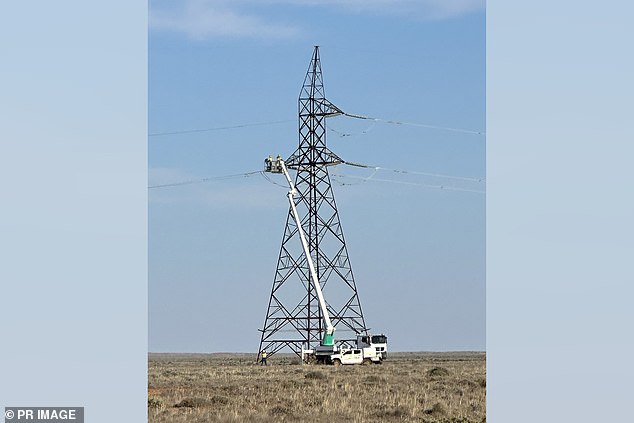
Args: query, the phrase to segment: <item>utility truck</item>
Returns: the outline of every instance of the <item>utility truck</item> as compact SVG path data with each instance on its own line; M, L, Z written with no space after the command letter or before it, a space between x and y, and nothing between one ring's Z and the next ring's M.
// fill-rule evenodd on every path
M290 176L284 160L278 155L275 160L270 156L265 159L265 171L273 173L280 173L284 175L290 188L287 196L298 231L303 249L309 268L312 282L318 298L319 306L323 316L325 329L319 346L314 349L306 349L302 348L301 357L304 362L314 361L318 363L339 365L346 364L363 364L380 363L387 358L387 335L357 335L356 346L352 346L348 344L337 345L334 335L335 329L332 323L309 249L307 241L295 203L294 198L297 193L296 188Z

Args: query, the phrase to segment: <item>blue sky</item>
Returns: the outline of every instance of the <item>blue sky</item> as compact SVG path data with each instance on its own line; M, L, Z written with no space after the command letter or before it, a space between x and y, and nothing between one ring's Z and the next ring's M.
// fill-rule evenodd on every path
M346 112L402 122L485 131L485 15L482 1L460 1L199 1L182 2L150 1L149 68L149 134L225 127L253 123L282 122L266 125L148 137L150 186L261 170L263 158L271 153L288 156L297 146L297 98L314 45L320 45L326 96ZM485 195L483 182L434 176L428 174L485 178L485 135L339 117L328 120L327 145L345 160L411 172L377 171L370 180L371 171L339 167L332 170L335 195L366 321L373 330L388 333L392 350L483 350L485 346ZM149 190L149 351L256 351L264 319L287 212L286 190L257 175Z

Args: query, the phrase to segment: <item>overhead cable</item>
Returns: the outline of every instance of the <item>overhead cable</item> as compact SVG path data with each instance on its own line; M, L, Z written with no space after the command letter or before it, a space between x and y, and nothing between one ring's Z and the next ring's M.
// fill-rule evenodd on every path
M257 126L261 126L279 124L284 123L295 122L295 118L291 120L285 120L275 121L261 122L240 124L231 126L216 127L199 129L180 130L176 131L167 132L151 133L147 135L151 137L154 136L160 136L192 133L205 132L211 131L232 129L248 127Z
M333 173L330 174L336 178L349 178L361 180L360 184L371 180L374 181L420 186L439 189L480 193L486 193L482 190L475 190L444 185L434 185L421 183L380 178L375 178L376 173L381 170L404 174L410 174L437 177L478 182L484 182L485 178L472 178L413 171L402 170L398 169L390 169L376 166L372 166L350 162L345 162L342 164L358 167L372 169L373 171L370 175L365 177L356 175ZM281 187L287 187L276 182L262 171L252 171L250 172L195 179L171 183L154 185L147 187L150 189L164 188L182 186L207 182L249 177L254 175L259 174L268 182ZM358 185L337 181L341 185Z
M413 126L441 130L480 135L484 135L485 131L473 130L433 125L422 123L399 121L395 120L378 118L355 114L343 112L343 115L353 118L372 121L372 125L358 133L362 135L371 131L376 123L380 122L389 124ZM205 128L178 130L174 131L158 132L148 134L148 137L153 137L195 133L242 128L260 126L272 125L286 123L295 122L295 119L261 122L256 122L225 126ZM336 133L341 137L348 137L357 134L349 133L345 133L331 128L327 128Z
M366 128L356 133L344 132L334 129L330 127L327 127L327 129L339 135L339 137L349 137L359 135L364 135L370 132L378 122L379 121L373 120L370 125Z
M238 174L226 175L213 177L209 177L179 182L149 186L148 189L162 188L180 186L201 183L211 181L215 181L224 180L241 177L249 177L258 173L262 173L262 171L252 171Z
M405 181L401 181L395 180L370 177L363 177L354 175L350 175L335 173L333 173L332 176L339 177L351 178L369 181L369 180L381 182L401 184L406 185L419 186L429 188L445 190L454 191L469 192L481 194L485 194L485 191L481 190L476 190L464 188L442 185L434 185L422 183ZM352 184L347 184L339 182L342 185L350 185Z
M408 122L392 120L385 119L366 116L343 112L343 115L356 119L369 120L391 124L400 125L404 125L420 127L457 132L478 135L483 135L486 133L484 131L464 129L433 125L422 123Z
M287 185L283 185L276 182L267 175L266 172L261 171L261 176L267 181L273 184L284 188L288 188L288 186Z
M374 169L376 173L376 171L381 170L395 172L393 173L410 174L435 177L451 179L462 180L476 182L484 182L485 178L468 177L448 175L433 173L414 171L398 169L394 169L382 167L363 164L354 162L344 161L343 164L355 167L359 167L363 168Z

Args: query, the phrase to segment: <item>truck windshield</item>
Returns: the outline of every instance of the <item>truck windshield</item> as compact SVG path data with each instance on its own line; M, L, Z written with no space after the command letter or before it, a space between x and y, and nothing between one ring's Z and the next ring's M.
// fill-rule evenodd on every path
M372 336L372 343L374 344L387 343L387 337L383 335L374 335L376 336Z

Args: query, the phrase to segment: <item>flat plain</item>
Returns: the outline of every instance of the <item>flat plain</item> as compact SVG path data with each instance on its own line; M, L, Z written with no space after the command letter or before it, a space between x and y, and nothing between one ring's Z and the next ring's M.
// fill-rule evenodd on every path
M391 353L383 364L345 366L301 365L295 355L276 354L269 358L269 366L256 365L254 354L168 354L150 353L148 361L148 419L150 423L255 422L371 422L480 423L486 421L486 356L484 352L421 353Z

